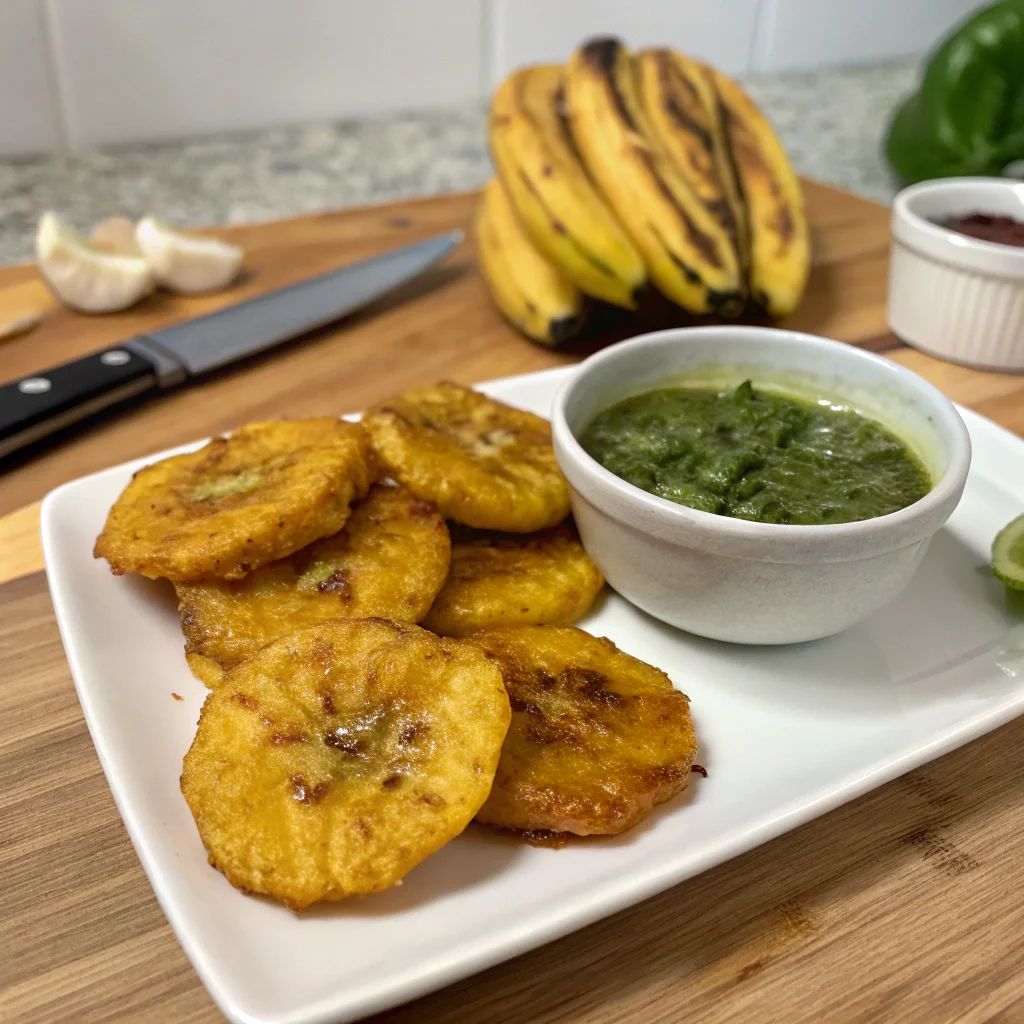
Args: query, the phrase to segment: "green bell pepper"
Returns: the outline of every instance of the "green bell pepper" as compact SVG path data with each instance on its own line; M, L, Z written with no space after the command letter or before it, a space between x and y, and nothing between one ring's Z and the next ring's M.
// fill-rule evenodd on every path
M954 31L929 59L918 91L903 101L890 124L885 145L888 161L898 176L908 183L938 177L969 175L999 175L1010 162L1024 159L1024 0L1003 0L978 12Z

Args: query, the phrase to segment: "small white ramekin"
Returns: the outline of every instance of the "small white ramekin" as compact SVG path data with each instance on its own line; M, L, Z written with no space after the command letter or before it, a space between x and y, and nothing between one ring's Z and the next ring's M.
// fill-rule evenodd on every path
M951 178L924 182L902 190L894 201L891 219L892 241L888 293L888 323L893 333L908 344L947 360L987 369L1024 370L1024 248L977 240L946 228L937 222L978 213L1008 216L1024 222L1024 183L1001 178Z
M854 347L809 335L768 328L727 326L666 330L613 345L585 360L556 396L552 417L554 451L570 485L573 512L583 543L615 591L661 621L707 637L749 644L779 644L821 638L853 625L896 596L911 579L931 539L958 505L972 456L968 432L956 409L941 393L910 370ZM658 387L696 379L735 384L746 378L838 400L888 425L920 455L936 484L924 498L897 512L861 522L818 526L761 524L698 511L647 493L611 473L588 455L576 438L596 414L622 399Z

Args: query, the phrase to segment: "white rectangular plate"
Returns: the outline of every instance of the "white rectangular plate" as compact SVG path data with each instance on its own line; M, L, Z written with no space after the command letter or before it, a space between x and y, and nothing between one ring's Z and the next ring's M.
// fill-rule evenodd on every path
M228 1017L247 1022L348 1021L423 994L594 921L749 849L1000 725L1024 711L1024 639L1001 586L985 568L995 532L1024 509L1024 443L985 419L964 411L974 446L973 466L962 503L933 543L910 589L864 624L832 639L782 648L748 648L707 641L662 625L611 593L581 625L664 670L690 695L707 779L695 776L687 791L624 836L554 850L531 847L472 827L386 893L295 914L268 901L243 895L210 867L177 782L206 690L188 673L170 585L114 575L90 553L110 506L145 458L70 483L49 494L42 507L42 532L49 584L71 670L95 745L121 814L163 909L209 991ZM482 391L545 416L569 368L484 384Z

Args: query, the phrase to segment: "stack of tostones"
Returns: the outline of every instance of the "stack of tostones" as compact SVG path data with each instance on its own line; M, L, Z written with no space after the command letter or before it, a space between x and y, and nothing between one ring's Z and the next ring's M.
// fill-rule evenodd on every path
M685 786L696 747L687 701L663 674L570 625L585 616L605 583L570 521L568 488L555 459L547 421L454 384L443 383L382 402L358 425L328 418L251 424L196 451L157 462L137 473L113 506L94 550L115 572L170 579L177 593L188 665L210 689L180 783L211 860L235 886L274 897L294 908L388 888L474 820L528 835L542 833L611 834L628 828Z
M377 456L387 473L419 498L434 503L449 520L452 533L451 566L446 581L422 624L440 635L464 637L480 629L520 624L570 624L585 616L604 584L603 575L586 553L570 520L568 487L552 451L550 425L546 420L455 384L445 383L409 392L379 404L363 418Z

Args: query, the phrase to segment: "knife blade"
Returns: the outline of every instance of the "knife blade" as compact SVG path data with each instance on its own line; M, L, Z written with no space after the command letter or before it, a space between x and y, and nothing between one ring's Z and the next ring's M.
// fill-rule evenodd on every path
M0 386L0 458L113 405L147 392L164 390L337 321L415 277L448 255L462 240L462 231L454 231L368 259L171 326L144 334L78 359Z

